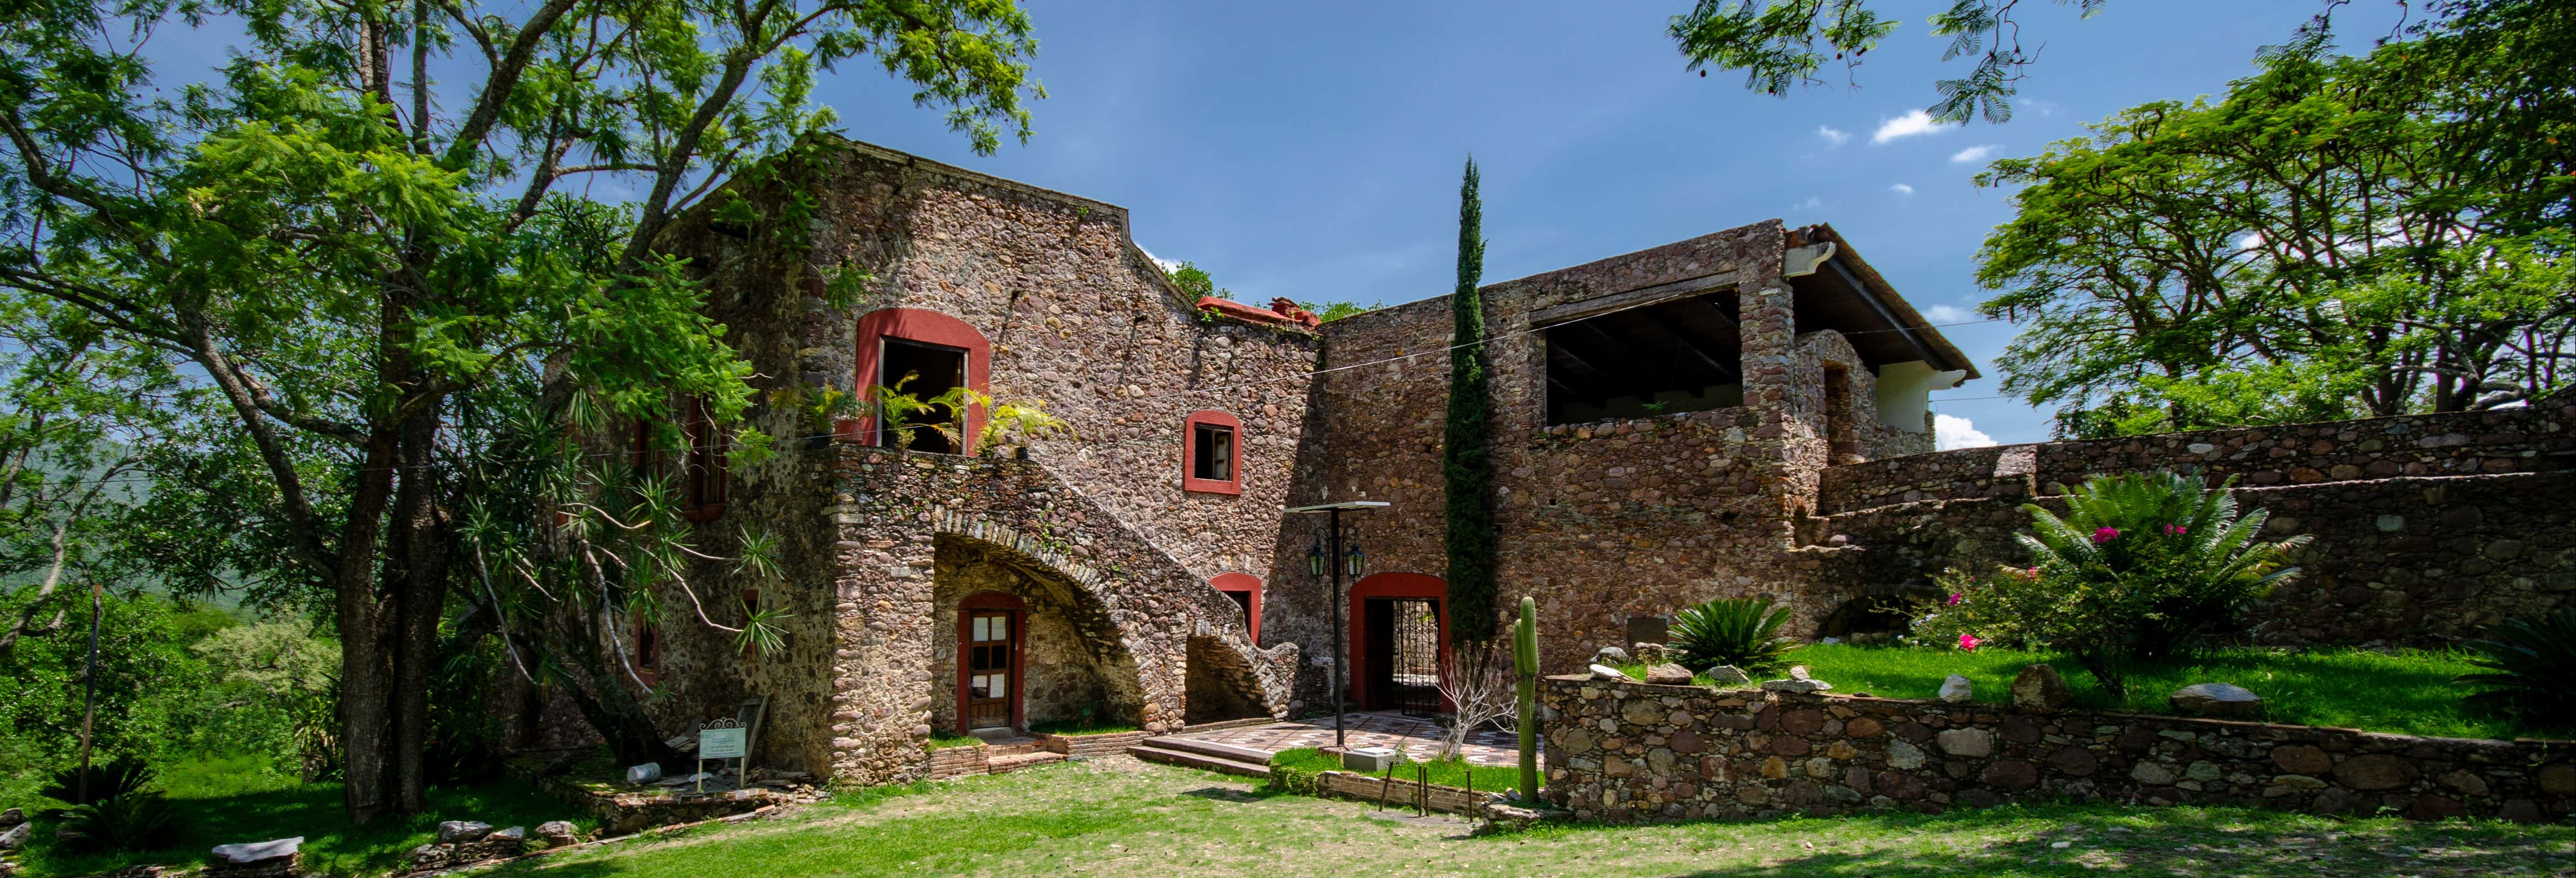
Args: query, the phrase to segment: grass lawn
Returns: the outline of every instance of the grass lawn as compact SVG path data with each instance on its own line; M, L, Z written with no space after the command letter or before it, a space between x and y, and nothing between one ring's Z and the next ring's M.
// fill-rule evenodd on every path
M409 849L434 840L436 823L448 819L480 820L501 827L523 825L532 828L546 820L572 820L589 833L596 822L522 784L506 782L430 791L428 812L410 817L387 817L363 828L348 822L342 808L342 789L337 783L304 785L260 757L232 757L183 761L162 769L154 787L167 793L180 813L180 841L167 850L123 854L75 855L52 849L52 823L40 819L32 844L21 861L29 877L93 875L135 864L192 865L203 863L213 845L302 835L304 872L315 875L379 875L398 869ZM47 799L0 802L0 807L23 807L30 814L61 806Z
M1519 783L1518 766L1471 765L1462 760L1453 759L1418 763L1405 760L1394 769L1394 778L1401 780L1415 780L1417 766L1428 768L1428 782L1454 787L1468 788L1469 771L1473 773L1473 789L1479 791L1505 791L1515 789ZM1322 753L1318 748L1295 748L1274 753L1269 763L1274 767L1306 772L1342 770L1338 758Z
M1632 827L1569 827L1474 839L1458 819L1373 816L1370 804L1258 792L1246 780L1114 757L858 795L772 820L713 827L522 861L484 873L519 878L729 878L733 876L1018 875L1089 874L1203 876L1379 875L2034 876L2089 875L2108 869L2135 876L2486 876L2520 871L2548 875L2576 868L2576 827L2354 820L2228 809L2049 806L1967 810L1939 816L1901 815Z
M1932 699L1949 673L1970 677L1976 702L2009 703L2009 683L2029 664L2047 662L2063 676L2083 706L2151 713L2172 713L2166 699L2175 689L2199 682L2229 682L2249 689L2264 697L2270 721L2444 737L2507 738L2522 736L2568 736L2567 730L2532 729L2503 718L2463 715L2459 699L2470 691L2450 684L2453 676L2474 670L2463 653L2405 650L2389 654L2353 649L2299 650L2250 648L2215 650L2131 670L2126 701L2116 701L2071 660L2049 653L1983 648L1970 652L1944 648L1839 644L1810 646L1790 653L1790 662L1807 666L1814 677L1833 683L1835 693L1868 693L1882 697ZM1623 669L1642 677L1642 665Z

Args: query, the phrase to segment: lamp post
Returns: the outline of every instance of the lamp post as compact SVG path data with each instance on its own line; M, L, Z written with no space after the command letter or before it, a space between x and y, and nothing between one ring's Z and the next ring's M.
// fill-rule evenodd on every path
M1345 572L1354 577L1358 576L1365 562L1365 556L1355 541L1345 553L1342 543L1341 516L1342 512L1384 508L1390 503L1379 501L1345 501L1287 509L1292 514L1327 514L1330 548L1314 544L1309 550L1310 572L1320 578L1329 571L1331 579L1330 618L1333 640L1331 699L1335 714L1336 750L1346 749L1345 691L1348 671L1345 662L1345 632L1343 600L1343 581Z

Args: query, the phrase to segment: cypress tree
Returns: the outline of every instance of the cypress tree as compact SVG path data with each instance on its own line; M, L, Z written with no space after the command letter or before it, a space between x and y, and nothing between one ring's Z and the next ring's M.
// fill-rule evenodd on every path
M1479 288L1485 243L1481 236L1481 205L1477 167L1471 157L1466 163L1461 191L1457 284L1451 300L1454 322L1443 463L1446 492L1447 593L1454 637L1469 645L1486 645L1495 638L1498 540L1494 519L1489 411L1490 356Z

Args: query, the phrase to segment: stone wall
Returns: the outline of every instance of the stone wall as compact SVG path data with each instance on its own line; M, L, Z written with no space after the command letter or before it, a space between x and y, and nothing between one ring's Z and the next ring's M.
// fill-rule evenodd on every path
M2092 475L2185 468L2217 478L2233 475L2246 487L2383 479L2402 476L2448 476L2561 470L2576 467L2576 397L2563 397L2540 405L2476 412L2418 415L2270 427L2170 433L2149 436L1977 448L1889 458L1824 471L1818 509L1823 513L1845 512L1898 503L1973 498L2016 499L2062 492Z
M2387 809L2418 819L2470 816L2534 822L2564 819L2576 807L2576 741L2440 739L2339 729L2074 710L2040 714L2002 706L1700 688L1552 677L1540 682L1546 732L1547 798L1588 820L1626 822L1905 810L1936 812L1955 806L2066 799L2157 805L2191 803L2369 815Z

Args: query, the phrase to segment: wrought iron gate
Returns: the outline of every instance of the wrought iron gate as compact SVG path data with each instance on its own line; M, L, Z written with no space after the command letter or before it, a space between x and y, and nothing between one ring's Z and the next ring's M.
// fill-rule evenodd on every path
M1399 598L1392 601L1392 653L1389 669L1394 699L1404 714L1422 716L1437 714L1439 708L1440 640L1439 608L1435 598Z

